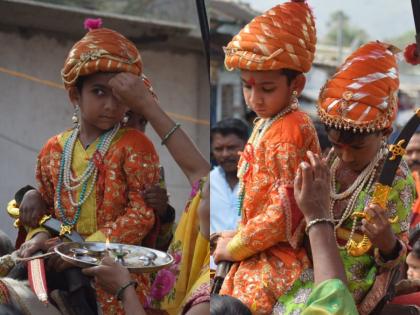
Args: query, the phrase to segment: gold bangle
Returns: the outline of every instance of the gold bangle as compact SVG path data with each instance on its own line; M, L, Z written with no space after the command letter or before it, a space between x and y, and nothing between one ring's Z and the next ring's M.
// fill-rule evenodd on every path
M308 222L305 229L305 233L308 234L310 228L315 225L321 223L329 223L334 229L334 224L332 220L328 218L319 218L312 220Z
M161 145L164 145L172 135L181 125L180 123L176 123L172 129L162 138Z

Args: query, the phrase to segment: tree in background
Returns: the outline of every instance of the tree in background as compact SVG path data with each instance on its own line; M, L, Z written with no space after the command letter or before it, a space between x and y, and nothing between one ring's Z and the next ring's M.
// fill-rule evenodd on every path
M362 43L368 41L368 35L365 30L352 26L349 21L349 17L342 11L337 11L331 14L330 19L327 25L328 25L330 29L322 42L326 44L348 47L358 47Z

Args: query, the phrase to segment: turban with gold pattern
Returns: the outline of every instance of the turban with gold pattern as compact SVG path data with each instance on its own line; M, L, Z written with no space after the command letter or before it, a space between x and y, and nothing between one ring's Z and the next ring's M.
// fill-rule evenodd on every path
M397 94L399 86L399 76L395 53L399 51L396 47L380 42L369 42L358 49L350 55L332 78L325 84L320 93L318 105L318 113L321 120L324 124L340 129L367 132L384 129L391 126L396 116L397 110Z
M311 10L306 2L302 1L293 1L278 5L267 11L260 16L257 16L238 33L225 48L225 65L228 70L238 69L255 71L260 70L269 70L290 69L305 73L310 70L314 58L316 41L316 32L314 20Z

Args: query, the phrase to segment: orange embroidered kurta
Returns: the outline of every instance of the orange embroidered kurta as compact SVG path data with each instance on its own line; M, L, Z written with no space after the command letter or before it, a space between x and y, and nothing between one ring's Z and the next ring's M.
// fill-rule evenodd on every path
M153 145L143 133L133 129L120 129L104 157L99 172L94 190L86 202L82 205L81 214L75 229L88 240L104 241L107 236L113 242L131 244L139 244L144 237L151 229L155 221L154 211L146 205L140 193L147 185L157 184L159 177L159 161ZM36 175L39 186L39 190L53 215L59 219L61 218L60 213L56 206L57 194L57 189L61 158L65 141L70 136L70 131L65 132L53 137L48 141L39 154ZM72 164L73 177L79 175L80 170L84 170L90 157L95 153L97 140L85 150L78 139L74 149ZM98 299L104 314L124 314L116 300L102 291L98 290ZM74 218L76 209L70 205L67 189L62 188L61 199L67 218ZM145 296L148 292L149 281L148 276L136 276L139 281L138 293L140 298L145 302ZM78 200L74 194L73 199Z
M293 195L293 182L299 163L307 160L306 153L309 150L319 154L320 150L316 132L308 116L303 112L295 111L276 121L267 131L256 148L248 144L241 156L239 167L245 162L249 163L248 171L244 176L245 191L242 210L242 221L234 238L229 242L228 249L234 257L242 261L233 265L223 284L220 294L231 295L238 298L248 306L254 314L270 314L278 297L284 293L300 275L301 271L310 264L304 249L300 245L303 235L304 223L303 216L297 207Z

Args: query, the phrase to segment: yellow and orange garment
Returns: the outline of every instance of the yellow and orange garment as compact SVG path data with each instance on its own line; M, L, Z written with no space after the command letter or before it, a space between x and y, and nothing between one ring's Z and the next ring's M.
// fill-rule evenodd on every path
M307 161L306 152L310 151L319 154L320 150L316 132L309 118L304 112L294 111L275 122L265 134L257 147L247 144L239 162L239 169L244 162L250 164L244 178L245 191L242 212L242 219L237 233L228 245L228 250L239 263L234 263L223 284L220 294L233 296L239 299L249 307L254 314L270 314L278 297L285 293L299 277L302 271L311 264L301 244L305 224L303 217L294 200L293 191L293 181L299 165L302 161ZM258 132L260 124L256 124L254 132Z
M140 193L146 186L156 184L159 179L159 161L153 145L143 133L133 129L120 129L103 159L103 164L100 168L95 188L81 208L81 215L74 229L89 241L99 241L104 242L108 236L111 242L130 244L139 244L152 227L155 221L154 211L146 205ZM47 204L51 214L60 220L60 213L55 205L61 157L63 153L64 144L72 132L67 131L49 139L39 154L36 175L39 191ZM80 140L76 141L71 168L75 176L80 176L86 168L96 149L98 139L85 150ZM98 301L105 314L124 314L116 299L102 291L98 289ZM136 276L140 284L137 291L141 300L145 302L146 295L149 289L149 280L147 275ZM73 218L76 210L70 203L67 190L63 189L61 198L65 214L69 218ZM27 233L29 238L43 228L38 228ZM77 201L80 190L72 197Z
M378 41L367 43L350 55L332 78L325 84L320 93L318 105L318 113L322 122L330 127L361 132L371 132L377 130L382 130L391 126L396 116L398 107L397 102L397 95L399 84L398 68L395 53L399 51L396 47Z
M171 268L176 272L176 281L173 288L160 304L159 308L166 311L171 315L184 314L190 308L197 304L210 301L210 245L209 240L205 238L199 228L199 223L198 208L202 199L201 196L201 188L202 182L197 182L193 189L190 200L187 204L184 212L181 217L168 251L175 259L175 264Z
M262 70L269 70L290 69L305 73L310 70L314 58L316 41L316 32L314 18L311 10L306 2L302 1L291 1L276 6L256 17L237 34L225 48L225 65L228 70L238 69L255 71Z

